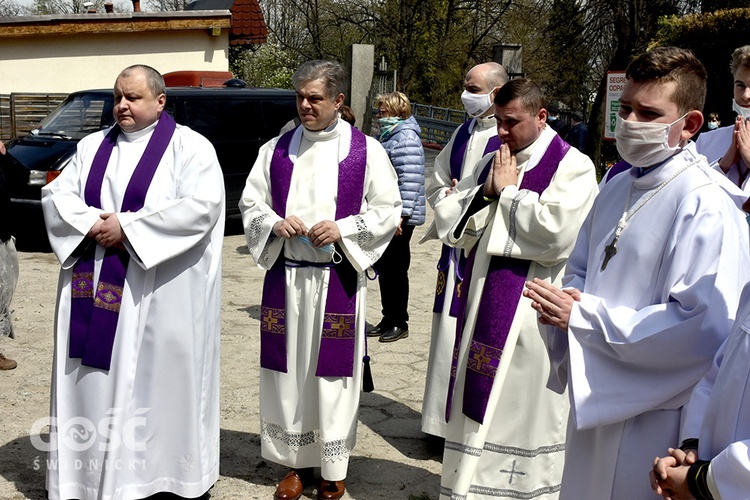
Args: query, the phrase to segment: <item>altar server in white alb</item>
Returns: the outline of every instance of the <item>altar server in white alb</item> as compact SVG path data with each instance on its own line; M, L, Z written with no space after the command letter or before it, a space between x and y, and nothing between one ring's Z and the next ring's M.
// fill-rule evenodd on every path
M746 286L742 296L733 331L715 358L712 368L696 386L686 409L686 420L681 433L682 438L680 448L669 449L669 455L655 461L651 475L652 487L656 493L672 499L693 498L702 500L750 498L750 405L750 361L750 287Z
M247 180L240 204L250 254L259 267L267 270L262 296L260 382L261 451L264 458L293 468L276 488L276 499L297 499L312 480L312 467L320 467L322 479L318 487L318 498L333 499L344 495L349 456L355 445L358 408L363 378L363 356L365 352L366 279L364 273L383 254L401 219L401 202L396 175L382 146L339 118L338 111L344 101L348 75L340 64L325 61L310 61L299 67L293 76L301 125L263 145Z
M427 189L428 201L432 207L449 193L461 179L471 177L483 156L498 150L500 143L496 128L493 100L497 92L508 80L508 74L502 66L494 61L477 65L467 72L464 81L464 91L461 97L465 109L472 118L457 128L446 146L435 159L433 173L428 182ZM433 314L430 348L422 410L422 429L426 434L445 437L445 411L446 399L456 327L455 317L458 301L455 296L457 280L456 265L460 263L460 252L443 244L438 265L438 274ZM437 238L434 223L419 243Z
M545 98L540 88L531 80L517 79L504 84L494 99L494 112L502 145L496 153L487 155L475 177L462 179L455 192L435 205L435 218L441 241L466 251L468 259L458 314L459 327L453 351L446 410L447 423L440 498L557 498L561 482L568 411L567 397L545 388L550 371L543 330L528 300L522 297L525 281L534 277L560 284L566 260L572 250L579 229L598 191L595 170L590 159L563 141L546 123Z
M550 357L555 370L549 386L561 391L567 386L572 406L561 499L640 499L654 496L644 472L677 441L682 412L696 383L709 370L714 355L732 328L741 290L750 277L747 224L739 207L746 196L711 167L689 139L701 128L706 75L704 67L690 51L673 47L659 47L636 58L628 67L615 130L618 153L633 167L606 182L582 228L567 267L563 290L535 280L527 284L529 296L548 328Z
M51 246L62 265L59 283L52 376L50 449L46 485L50 499L140 499L163 491L186 497L199 497L211 487L219 475L219 350L221 290L221 258L224 223L224 192L222 172L211 142L188 128L176 124L164 109L166 96L162 77L154 68L140 65L128 67L117 78L114 89L116 126L81 139L74 157L59 178L44 188L42 203Z
M735 49L732 55L730 67L733 77L733 90L732 109L737 115L731 125L701 133L696 142L698 153L705 156L711 166L722 172L733 182L747 192L750 191L748 180L750 172L750 122L746 121L750 118L750 44Z

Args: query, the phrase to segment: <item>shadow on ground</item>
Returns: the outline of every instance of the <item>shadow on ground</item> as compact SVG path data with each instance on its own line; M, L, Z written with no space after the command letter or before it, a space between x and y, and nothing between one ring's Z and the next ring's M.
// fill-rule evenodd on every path
M429 436L421 431L421 413L412 409L407 405L377 393L377 380L375 380L376 390L370 393L363 393L360 400L359 421L380 436L398 452L407 457L418 460L432 460L441 461L443 452L442 440Z
M358 455L351 457L347 487L350 498L393 498L394 489L400 492L396 498L427 498L425 491L434 489L439 482L439 476L424 469L395 460L388 460L363 457L368 451L359 449ZM264 460L260 454L260 438L258 434L222 429L220 437L221 445L220 476L235 478L253 485L275 486L287 471L286 467ZM435 459L434 455L424 434L416 434L411 431L394 435L392 427L383 423L390 420L403 429L403 415L408 414L419 426L419 414L404 405L374 393L363 394L363 405L360 411L360 422L382 435L387 442L405 456L415 459ZM12 482L20 493L29 499L46 499L45 482L46 452L36 449L28 436L21 436L0 446L0 473L7 481ZM168 500L181 498L168 494L159 494L147 500ZM315 486L306 489L303 498L315 498ZM44 442L48 442L48 435L35 436ZM210 494L201 498L208 499ZM361 439L358 446L363 446Z
M17 490L27 498L34 499L46 499L45 489L46 453L36 449L28 436L22 436L8 442L0 447L0 474L9 482L13 482ZM47 436L43 436L43 440L47 441Z
M350 461L347 482L347 492L351 499L406 499L410 497L427 498L425 490L436 490L439 483L439 476L424 469L396 461L353 456ZM221 429L221 475L245 481L251 484L274 487L288 471L286 467L264 460L260 455L260 438L257 434ZM302 499L316 499L316 484L305 489ZM316 478L320 477L320 470L316 469Z
M6 443L0 447L0 473L8 482L12 482L17 490L27 499L42 500L47 498L45 486L45 478L47 462L47 452L35 448L29 436L23 436ZM143 500L188 500L170 493L160 493ZM50 440L47 434L34 436L46 443ZM211 497L209 492L196 499L190 500L207 500Z

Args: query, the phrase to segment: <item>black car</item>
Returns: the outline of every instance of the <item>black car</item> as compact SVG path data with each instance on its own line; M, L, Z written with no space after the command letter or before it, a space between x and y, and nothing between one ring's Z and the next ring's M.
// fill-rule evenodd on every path
M294 91L277 89L230 87L167 87L166 111L180 124L186 125L205 136L214 146L224 174L227 216L239 215L238 204L247 176L255 161L260 146L275 136L284 125L296 116L296 99ZM85 136L114 124L113 109L114 101L112 89L74 92L34 130L25 137L9 141L6 145L8 154L0 157L0 162L8 182L13 211L14 233L45 233L41 205L41 188L56 177L72 159L77 142Z

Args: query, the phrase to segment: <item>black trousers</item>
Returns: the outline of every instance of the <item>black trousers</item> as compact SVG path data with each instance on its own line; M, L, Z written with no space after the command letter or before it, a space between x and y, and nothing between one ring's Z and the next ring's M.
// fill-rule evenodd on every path
M411 260L410 251L410 242L415 226L402 224L402 235L394 236L382 256L373 266L378 274L383 317L381 325L385 328L396 327L407 328L408 318L409 285L408 272Z

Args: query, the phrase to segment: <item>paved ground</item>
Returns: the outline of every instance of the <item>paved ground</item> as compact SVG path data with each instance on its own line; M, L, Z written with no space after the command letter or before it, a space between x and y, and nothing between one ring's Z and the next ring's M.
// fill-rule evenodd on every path
M438 498L441 450L435 448L420 430L420 413L428 355L435 266L439 253L438 242L416 245L426 229L426 224L415 231L412 242L410 337L392 344L369 343L376 391L362 395L357 446L350 461L347 498L426 500ZM221 477L211 491L211 499L271 499L277 482L286 470L260 458L258 395L259 326L260 295L263 273L252 265L242 235L227 235L224 244L223 296L222 318ZM26 251L20 254L21 277L13 305L17 340L0 339L0 349L20 363L17 369L0 374L0 499L44 498L44 455L34 448L30 437L40 433L33 424L48 415L53 321L58 264L52 253ZM376 323L380 318L379 293L375 281L368 286L368 320ZM437 152L427 150L429 171ZM315 498L314 488L305 490L303 499ZM428 224L433 213L428 207Z

